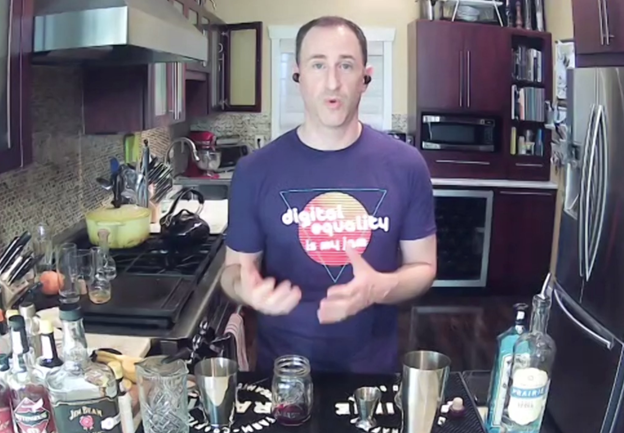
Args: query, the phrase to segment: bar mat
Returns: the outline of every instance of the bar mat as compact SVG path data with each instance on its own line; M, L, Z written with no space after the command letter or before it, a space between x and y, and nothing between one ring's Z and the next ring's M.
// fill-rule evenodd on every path
M230 433L285 433L289 432L324 433L363 433L354 425L357 415L352 397L354 390L362 386L378 386L382 392L382 397L375 416L378 425L368 433L401 433L401 413L394 403L394 398L398 390L398 380L390 376L343 376L325 377L314 381L314 404L311 418L303 425L296 427L284 427L276 423L271 414L271 382L269 378L259 379L251 373L241 373L239 380L238 401L234 424L231 429ZM466 408L465 416L458 419L447 419L443 426L437 425L437 416L431 433L485 433L482 421L460 373L452 372L448 378L445 401L461 396ZM189 433L203 432L208 433L226 433L211 428L204 418L197 390L192 390L189 394Z

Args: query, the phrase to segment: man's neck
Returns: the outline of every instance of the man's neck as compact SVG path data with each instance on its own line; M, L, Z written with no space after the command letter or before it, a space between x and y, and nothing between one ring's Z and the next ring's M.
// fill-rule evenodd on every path
M330 128L320 125L315 122L306 121L297 129L297 133L302 142L313 149L324 151L335 151L345 149L354 143L360 136L362 129L362 124L355 118L340 127Z

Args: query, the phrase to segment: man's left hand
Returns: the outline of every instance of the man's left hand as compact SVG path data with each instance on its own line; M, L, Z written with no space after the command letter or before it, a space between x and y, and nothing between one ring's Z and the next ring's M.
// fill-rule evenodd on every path
M383 285L384 278L382 274L373 269L355 249L347 247L346 252L352 266L354 278L348 283L336 285L329 288L327 293L327 297L321 301L319 309L317 313L320 323L325 324L339 322L358 313L376 302L385 291Z

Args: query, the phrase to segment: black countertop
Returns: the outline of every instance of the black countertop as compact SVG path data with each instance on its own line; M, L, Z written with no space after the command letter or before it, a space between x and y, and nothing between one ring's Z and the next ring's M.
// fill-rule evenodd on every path
M362 432L351 423L356 418L355 405L350 399L356 389L363 386L378 386L382 392L381 403L375 416L378 426L370 433L401 433L401 414L394 404L394 398L398 388L398 376L376 375L313 375L314 391L314 404L311 418L304 424L298 427L284 427L276 423L270 412L271 408L270 396L271 380L253 373L239 373L238 381L241 385L238 394L238 404L232 433L248 433L264 431L268 433L304 433L355 433ZM432 433L485 433L481 420L464 384L463 379L459 373L450 373L445 399L450 400L455 397L462 397L467 403L467 410L465 416L459 419L448 419L442 427L434 423ZM190 432L213 432L210 426L205 422L199 401L198 391L192 390L189 395ZM138 431L143 433L141 426Z

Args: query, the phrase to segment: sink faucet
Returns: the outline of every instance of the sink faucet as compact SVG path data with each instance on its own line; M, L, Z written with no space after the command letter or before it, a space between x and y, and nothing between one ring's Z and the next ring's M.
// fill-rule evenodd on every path
M193 160L197 163L201 162L197 149L196 145L193 141L186 137L180 137L173 140L169 146L165 154L165 163L170 165L170 155L171 151L177 143L180 143L186 145L190 148Z

